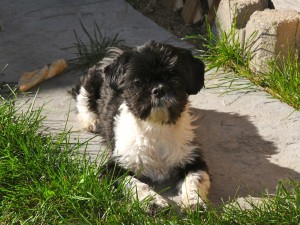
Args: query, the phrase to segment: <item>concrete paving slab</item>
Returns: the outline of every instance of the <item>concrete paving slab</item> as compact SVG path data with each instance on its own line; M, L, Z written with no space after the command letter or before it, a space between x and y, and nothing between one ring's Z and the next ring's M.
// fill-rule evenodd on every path
M73 52L63 49L71 46L75 41L73 30L75 29L78 35L82 35L82 31L80 27L80 19L92 32L95 21L107 36L112 36L118 33L120 37L126 45L132 46L140 44L149 39L155 39L159 41L174 41L176 38L147 18L143 16L124 1L111 0L78 0L70 1L52 0L45 2L34 0L27 1L25 0L5 0L1 1L0 14L0 24L2 27L0 44L1 48L0 69L8 63L4 79L9 82L16 81L21 74L26 71L30 71L49 63L58 58L74 58Z
M291 51L298 48L300 49L300 34L299 30L300 14L295 11L287 10L266 9L263 11L257 11L252 14L246 26L245 31L245 40L251 40L251 36L255 35L255 41L251 47L251 52L253 52L253 57L251 58L250 67L252 71L259 72L265 72L268 66L268 62L275 56L277 56L277 63L280 64L284 63L283 59L288 57Z
M245 27L251 15L256 11L261 11L268 7L268 1L266 0L242 0L244 1L236 0L224 0L220 2L218 9L216 13L216 22L221 24L223 30L227 32L228 31L232 28L233 24L236 23L236 27L237 29L241 29Z
M280 10L280 9L289 10L294 10L300 13L300 0L272 0L272 2L274 6L274 8Z
M264 92L258 90L240 91L233 92L220 96L220 92L225 91L221 88L217 89L208 88L220 82L215 79L209 80L213 73L207 73L207 88L191 98L194 112L198 117L196 124L198 125L197 134L203 146L203 150L209 166L212 178L211 201L217 204L223 199L233 198L236 194L236 190L240 187L238 195L244 197L250 194L255 197L260 195L265 187L272 193L279 179L300 179L300 111L293 112L292 108L272 98ZM167 41L182 47L191 48L187 43L178 41L175 37L135 10L123 0L78 0L68 1L52 0L46 1L30 0L2 0L0 8L0 25L4 28L0 33L0 68L8 64L5 74L0 76L0 81L15 82L23 72L33 70L58 58L70 58L74 57L73 53L62 48L70 46L74 41L73 29L80 31L79 18L87 25L92 25L95 20L109 35L119 33L125 44L132 46L151 39L159 41ZM40 106L46 103L43 113L46 117L44 124L50 132L59 132L63 130L67 121L67 129L71 128L75 131L72 135L73 142L87 140L95 136L82 130L76 118L75 103L67 92L77 82L81 72L76 73L66 73L58 76L39 85L39 91L35 100L35 105ZM92 155L96 155L101 148L99 144L99 137L95 137L89 144L87 149ZM37 87L26 96L20 97L19 105L27 101L33 101Z

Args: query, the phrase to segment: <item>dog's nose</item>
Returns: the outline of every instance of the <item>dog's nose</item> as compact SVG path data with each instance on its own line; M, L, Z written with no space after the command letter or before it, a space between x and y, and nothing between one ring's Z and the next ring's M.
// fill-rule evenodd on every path
M160 98L165 95L165 91L163 85L159 85L159 86L152 89L152 96L159 98Z

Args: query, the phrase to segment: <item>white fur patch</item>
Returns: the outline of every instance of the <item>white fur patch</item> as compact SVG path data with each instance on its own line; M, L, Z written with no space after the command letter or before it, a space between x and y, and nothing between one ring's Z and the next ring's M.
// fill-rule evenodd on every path
M204 171L199 171L195 172L190 172L182 183L180 193L181 191L181 202L182 206L187 207L194 208L199 204L203 206L205 206L205 205L204 201L207 200L207 197L210 186L210 182L209 175Z
M78 117L82 124L84 128L88 130L93 131L96 129L97 118L97 114L91 112L88 106L88 99L87 92L83 86L82 86L78 95L77 96L77 102L76 106L78 111Z
M151 189L149 185L146 184L131 176L126 176L124 180L124 188L125 186L127 192L131 194L133 198L141 202L147 200L148 203L158 206L162 208L169 206L168 201L163 197Z
M194 119L189 112L189 105L187 105L185 110L176 123L170 125L151 122L138 119L131 113L124 102L119 109L119 115L115 117L115 148L113 155L121 166L138 174L143 175L149 178L153 181L161 182L169 177L175 166L184 165L189 162L191 162L194 156L194 148L191 144L194 138L194 127L192 123Z

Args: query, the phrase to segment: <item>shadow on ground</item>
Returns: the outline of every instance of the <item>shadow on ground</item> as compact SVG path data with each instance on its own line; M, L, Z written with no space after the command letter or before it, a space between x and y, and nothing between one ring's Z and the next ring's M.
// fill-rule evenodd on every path
M202 110L193 108L192 112L199 118L194 122L197 127L196 132L198 140L202 145L204 156L209 166L212 183L209 198L210 202L215 205L220 205L222 201L226 201L235 197L245 197L249 195L260 198L266 189L270 193L274 192L279 181L283 179L300 179L300 174L290 169L281 167L270 162L268 158L272 155L277 153L277 149L273 142L263 139L256 128L247 116L242 116L237 114L231 113L218 112L213 110ZM162 191L163 196L173 198L175 202L179 200L173 187L168 189L169 182L160 185L156 185L155 191L168 190Z
M249 195L260 197L265 189L272 193L281 179L293 179L300 178L300 174L290 169L281 167L270 162L268 158L272 155L277 153L277 149L273 142L263 139L256 128L247 116L242 116L237 114L218 112L211 110L207 110L193 109L194 114L198 116L196 123L198 127L196 132L200 142L203 146L204 155L209 166L212 179L212 185L210 193L210 200L216 204L220 203L221 199L226 200L235 196L243 197Z

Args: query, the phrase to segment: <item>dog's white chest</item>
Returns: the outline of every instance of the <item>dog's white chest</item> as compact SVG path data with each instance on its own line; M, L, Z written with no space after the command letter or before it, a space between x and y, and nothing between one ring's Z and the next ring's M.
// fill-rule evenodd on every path
M154 181L162 181L168 178L175 166L183 165L188 162L193 158L193 146L190 145L194 138L194 129L191 124L193 120L187 109L183 113L175 125L164 125L142 121L134 117L125 104L122 104L119 109L120 113L115 119L115 125L114 129L115 133L115 148L113 155L118 163L125 168L130 170L136 173L147 177Z

